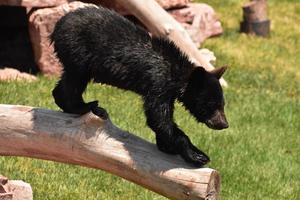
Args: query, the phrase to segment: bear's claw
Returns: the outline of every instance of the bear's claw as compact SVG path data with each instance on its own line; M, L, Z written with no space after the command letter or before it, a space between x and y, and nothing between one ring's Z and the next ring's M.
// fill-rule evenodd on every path
M104 120L106 120L110 117L109 116L107 112L104 108L98 106L98 101L94 101L87 104L91 105L90 106L92 113L96 115Z
M185 149L181 152L181 155L185 161L194 165L194 166L201 167L208 163L210 160L208 156L204 153L196 148L197 147L191 146Z

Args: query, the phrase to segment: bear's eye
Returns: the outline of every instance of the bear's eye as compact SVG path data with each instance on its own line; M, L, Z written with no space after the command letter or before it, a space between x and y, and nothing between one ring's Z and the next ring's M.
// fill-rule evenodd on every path
M202 115L206 115L207 114L207 110L204 108L206 108L205 104L198 104L196 107L197 112Z
M208 102L207 105L209 108L215 108L217 105L217 103L215 102Z
M207 105L208 107L214 109L224 107L224 104L226 103L222 102L208 102Z

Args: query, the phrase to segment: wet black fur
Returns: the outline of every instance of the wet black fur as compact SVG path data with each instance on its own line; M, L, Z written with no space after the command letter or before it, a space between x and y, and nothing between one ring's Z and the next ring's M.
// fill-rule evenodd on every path
M214 111L224 107L222 91L218 79L200 67L195 68L185 55L178 49L174 43L168 40L149 36L147 32L114 12L103 8L88 7L77 10L66 15L59 20L51 37L57 56L65 68L59 82L53 91L56 104L66 112L72 113L83 114L92 110L96 114L102 117L107 118L105 110L97 105L97 101L85 103L81 96L89 81L107 84L120 88L133 91L141 95L144 101L144 109L148 125L156 134L157 146L161 151L173 154L179 154L187 161L200 166L206 164L209 160L208 156L194 146L184 132L178 128L173 119L174 102L177 98L191 113L199 122L204 122L212 116Z

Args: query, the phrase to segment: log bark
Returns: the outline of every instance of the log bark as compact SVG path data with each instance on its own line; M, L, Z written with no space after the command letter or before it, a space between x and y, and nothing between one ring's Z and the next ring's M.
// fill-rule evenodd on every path
M141 21L153 35L167 37L176 43L179 48L188 55L192 62L203 67L207 70L210 71L214 69L214 66L199 52L198 47L194 44L187 31L169 14L154 0L114 0L115 2L123 7ZM220 81L222 85L226 87L228 85L226 81L221 77Z
M188 199L192 200L205 199L217 199L220 187L220 177L217 171L209 168L194 168L186 164L180 157L165 154L157 150L156 146L114 126L110 120L103 120L99 118L91 113L81 116L43 109L25 106L7 105L0 104L0 155L9 156L22 156L43 159L101 169L105 171L116 175L138 184L171 199Z

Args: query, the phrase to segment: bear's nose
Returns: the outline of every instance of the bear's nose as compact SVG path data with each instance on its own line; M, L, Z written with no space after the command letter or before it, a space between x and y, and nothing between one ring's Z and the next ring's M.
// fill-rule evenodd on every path
M226 119L222 119L220 122L216 123L216 128L220 130L223 129L225 129L229 127L228 123Z
M212 118L208 119L205 124L210 128L218 130L225 129L229 127L227 120L225 116L224 112L220 111L216 111Z

